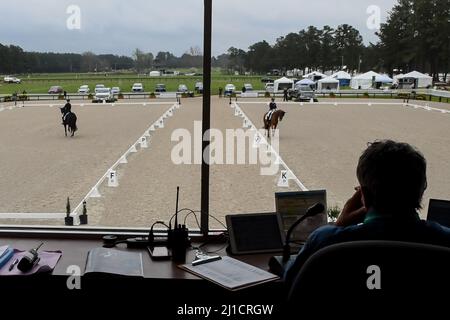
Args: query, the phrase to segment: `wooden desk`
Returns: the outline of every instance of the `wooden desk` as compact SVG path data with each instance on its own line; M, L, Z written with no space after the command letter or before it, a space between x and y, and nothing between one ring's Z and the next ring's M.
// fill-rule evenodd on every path
M99 302L106 298L113 305L106 305L108 310L115 305L115 300L122 306L147 305L158 306L151 312L160 311L164 315L164 319L185 319L176 315L178 308L185 306L193 306L200 305L220 308L225 305L249 305L260 304L275 305L275 313L284 299L282 283L279 281L267 283L234 292L229 291L206 280L197 277L179 268L170 261L152 261L145 249L127 249L121 244L117 249L139 251L143 253L144 278L100 277L81 277L81 290L68 290L66 283L69 276L66 272L69 266L76 265L83 271L89 250L103 245L101 237L86 239L24 238L10 236L0 237L0 246L7 244L17 249L28 250L43 242L42 250L61 250L63 254L52 274L27 277L0 277L0 292L8 292L8 297L2 297L4 303L20 298L28 303L33 302L38 307L48 303L61 306L65 304L89 306L90 312L96 311L104 315L105 304ZM236 257L243 261L267 270L270 255L249 255ZM223 244L215 244L203 248L208 250L223 249L216 254L223 255L227 254ZM191 249L187 256L187 262L192 261L194 253ZM240 317L221 317L225 319L237 319ZM258 319L272 319L272 317L258 317ZM188 319L203 319L201 318L187 318ZM113 311L111 315L116 315Z

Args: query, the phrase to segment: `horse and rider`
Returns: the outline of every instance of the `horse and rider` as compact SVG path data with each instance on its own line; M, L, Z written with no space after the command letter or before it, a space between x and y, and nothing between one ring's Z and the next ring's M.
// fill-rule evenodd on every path
M264 129L267 130L267 136L269 137L271 136L270 132L271 130L269 129L272 129L272 134L273 136L278 125L278 123L282 121L286 113L286 112L282 110L277 108L277 105L274 98L272 98L270 103L269 104L269 111L265 114L263 119L264 125Z
M64 107L60 108L62 115L62 125L64 126L65 132L65 136L67 136L67 128L71 133L71 137L73 137L75 133L78 129L76 124L77 118L77 116L71 110L71 106L70 99L68 99Z

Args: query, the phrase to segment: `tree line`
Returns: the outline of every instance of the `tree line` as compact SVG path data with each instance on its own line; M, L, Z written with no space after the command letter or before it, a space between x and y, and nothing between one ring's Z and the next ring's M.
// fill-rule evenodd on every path
M312 26L298 32L279 37L273 45L264 40L251 45L247 50L232 47L225 53L213 58L212 65L221 68L228 73L245 73L264 74L273 69L284 71L294 69L304 69L325 71L345 69L351 73L360 71L375 70L392 74L395 70L405 73L415 69L431 74L436 79L441 72L447 75L450 65L450 1L434 0L399 0L390 12L387 20L377 33L380 41L365 46L360 32L352 26L345 24L333 28L327 25L320 29ZM176 68L200 68L202 64L202 53L198 47L191 47L186 53L179 57L170 52L146 53L139 49L133 51L132 57L112 55L96 55L91 52L80 54L26 52L16 45L6 46L0 44L0 73L84 72L107 72L117 70L134 70L138 72Z

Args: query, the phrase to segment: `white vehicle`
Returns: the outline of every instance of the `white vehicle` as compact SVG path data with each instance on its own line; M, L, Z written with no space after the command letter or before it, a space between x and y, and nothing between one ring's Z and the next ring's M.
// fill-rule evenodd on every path
M120 94L121 92L120 88L118 87L114 87L111 89L111 93L114 94Z
M228 84L225 86L224 95L228 96L226 95L230 95L232 94L236 91L236 87L232 84Z
M21 79L19 79L15 77L11 76L5 76L4 78L4 82L7 83L14 83L19 84L21 83Z
M194 88L197 93L203 93L203 83L201 82L196 82L195 86Z
M113 96L112 96L110 88L96 88L95 96L94 97L94 101L97 102L101 101L105 101L107 102L112 100Z
M78 89L78 93L86 94L90 92L89 86L87 85L83 85Z
M100 89L104 88L106 87L102 84L97 84L95 87L95 93L97 93L97 90Z
M253 91L253 87L252 84L244 84L244 86L247 92L248 91Z
M143 92L144 90L143 84L141 83L134 83L132 87L132 91L135 92Z
M178 92L185 93L189 92L188 91L188 89L186 85L184 84L180 84L178 87Z
M265 87L265 91L271 93L275 92L274 91L274 83L266 83Z

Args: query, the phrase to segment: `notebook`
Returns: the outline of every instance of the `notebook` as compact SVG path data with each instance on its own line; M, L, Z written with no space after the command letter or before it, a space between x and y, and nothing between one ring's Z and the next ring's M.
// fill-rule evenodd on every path
M85 274L95 273L112 274L133 277L144 277L143 271L142 254L139 252L132 252L124 251L108 248L96 248L89 251L86 265Z
M179 267L196 275L219 285L229 290L234 291L246 288L252 286L280 279L279 277L271 273L233 258L224 255L221 259L195 266L188 264L180 265Z

